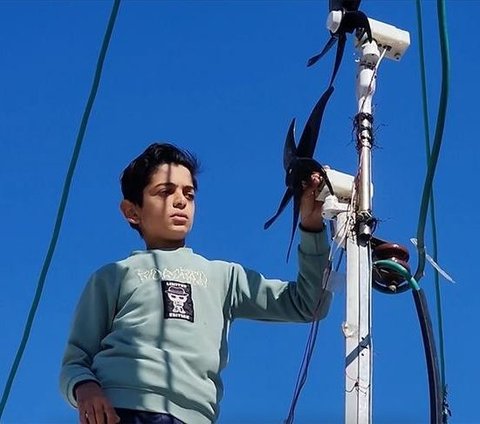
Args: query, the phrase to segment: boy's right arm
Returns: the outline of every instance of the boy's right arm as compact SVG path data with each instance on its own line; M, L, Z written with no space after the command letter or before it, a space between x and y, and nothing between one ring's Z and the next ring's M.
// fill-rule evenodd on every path
M63 395L70 404L75 407L79 407L79 399L75 397L74 388L78 395L81 386L88 386L87 380L94 384L100 389L101 384L91 369L93 358L101 349L102 340L109 333L115 315L118 290L115 264L104 268L91 277L80 299L75 312L72 327L63 359L60 377L60 388ZM81 381L86 383L80 385Z
M100 386L94 381L85 381L77 384L74 389L78 405L79 417L80 424L105 424L114 424L119 423L120 419L104 394Z

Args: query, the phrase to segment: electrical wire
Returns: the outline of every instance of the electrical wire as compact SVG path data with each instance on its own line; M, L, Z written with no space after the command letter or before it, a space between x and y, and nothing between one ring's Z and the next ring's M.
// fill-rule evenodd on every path
M441 147L446 115L448 98L450 66L448 37L446 21L445 0L437 0L437 9L439 29L442 64L442 72L441 91L434 140L428 164L428 168L423 190L417 230L418 254L418 264L414 277L417 282L423 277L426 259L424 240L426 221L436 167Z
M56 219L50 242L46 256L44 260L35 293L24 329L22 338L7 379L0 403L0 420L3 415L14 380L29 338L35 317L41 298L46 278L53 256L58 239L64 215L74 173L90 115L98 89L104 62L120 5L120 0L115 0L113 5L97 62L93 81L89 97L83 114L70 163L68 169L63 188L60 202L58 207Z
M313 321L311 325L300 368L298 373L295 387L287 418L284 422L284 424L292 424L294 421L295 410L303 387L306 382L311 359L316 341L318 333L319 322L318 317L318 313L323 310L325 296L324 296L327 284L331 273L332 263L330 262L326 273L323 279L324 287L321 291L321 294L318 300L313 316Z
M317 340L319 323L318 316L319 312L323 310L325 298L323 295L328 286L329 279L330 279L333 266L334 256L338 249L334 249L332 241L329 254L328 265L322 281L323 285L323 289L317 302L313 315L313 321L311 325L304 352L301 365L298 373L294 391L294 392L287 417L283 424L292 424L294 421L296 407L302 390L307 380L308 372L315 345ZM338 229L337 230L335 235L331 237L333 241L343 232L346 238L347 229L346 228L349 224L349 219L347 219L343 226ZM340 257L335 268L335 272L337 272L341 263L343 255L343 248L340 252ZM339 245L343 244L344 237L342 237L338 244ZM351 209L347 213L351 214Z
M430 159L431 144L430 141L430 132L428 108L426 74L423 33L423 26L421 0L416 0L417 20L419 43L419 53L421 73L422 104L427 166ZM444 335L443 326L443 320L441 300L441 292L439 276L439 272L434 268L434 280L436 304L436 314L438 329L437 331L439 339L440 372L442 385L444 406L443 411L443 418L445 424L448 418L449 412L446 396L447 391L445 365ZM434 188L432 187L430 198L430 217L432 236L432 253L434 261L438 262L438 245L436 221Z
M331 257L332 255L333 246L331 246L329 256L329 263L322 280L323 286L313 314L313 321L311 325L300 368L298 373L295 387L287 418L284 422L284 424L291 424L294 422L295 410L302 390L307 380L308 371L316 342L318 334L318 329L320 321L318 319L318 314L323 310L325 299L324 295L332 272L333 262Z
M411 287L418 318L421 329L427 367L428 379L430 398L430 420L431 424L441 424L443 419L442 390L434 334L431 320L425 295L415 278L411 276L407 269L398 263L392 260L380 260L373 263L374 266L388 268L397 272L405 278L409 283Z

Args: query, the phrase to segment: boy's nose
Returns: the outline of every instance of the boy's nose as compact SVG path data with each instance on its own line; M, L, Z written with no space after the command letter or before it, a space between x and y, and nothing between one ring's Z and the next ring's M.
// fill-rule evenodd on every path
M175 195L174 199L173 206L179 208L183 208L186 206L187 202L187 200L185 196L181 192L177 192Z

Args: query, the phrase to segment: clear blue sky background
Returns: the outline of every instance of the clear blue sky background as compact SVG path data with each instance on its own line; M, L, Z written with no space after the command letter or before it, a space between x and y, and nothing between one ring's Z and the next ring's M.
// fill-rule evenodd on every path
M271 277L295 278L296 261L285 262L291 219L291 209L267 232L262 224L275 210L283 192L282 148L289 121L297 116L299 134L312 106L326 87L333 63L333 52L311 70L304 63L326 42L327 1L164 2L130 1L122 4L74 180L62 231L30 340L4 415L4 423L74 423L77 415L60 397L56 380L74 306L89 274L105 263L125 257L143 243L122 219L118 207L121 198L118 181L122 168L154 140L168 140L195 151L203 162L195 227L187 243L206 257L238 261ZM90 87L100 45L112 5L111 1L1 1L0 6L0 193L2 225L0 320L0 380L2 388L18 345L52 231L62 185ZM478 311L480 290L477 275L479 145L478 141L479 47L477 32L480 1L458 0L447 3L452 68L451 89L444 141L435 182L441 266L455 277L457 284L442 283L449 401L453 412L452 423L480 423L478 408ZM363 8L370 16L409 30L413 45L399 64L385 60L381 65L375 101L376 147L374 153L375 213L381 222L376 235L409 246L414 269L417 260L408 238L415 236L421 195L426 169L421 100L415 1L363 1ZM224 375L226 390L220 424L279 424L286 416L307 337L309 326L237 322L232 329L230 365ZM391 297L375 292L373 301L374 378L374 423L426 423L428 419L428 390L421 337L410 293ZM308 381L297 409L297 424L342 423L344 400L344 341L340 327L345 315L344 291L337 294L329 317L322 323ZM352 136L352 117L357 113L354 94L355 54L350 41L336 84L336 90L328 106L315 155L318 160L344 172L355 173L357 159ZM435 1L425 1L424 10L429 103L433 130L440 89L440 61ZM422 281L434 313L432 268Z

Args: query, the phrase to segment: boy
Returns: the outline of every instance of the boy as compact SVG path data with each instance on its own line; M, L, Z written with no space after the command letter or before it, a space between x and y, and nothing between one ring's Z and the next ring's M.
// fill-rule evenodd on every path
M185 424L212 424L219 416L218 404L222 396L220 373L227 363L227 339L230 326L235 317L275 321L305 322L325 317L332 295L322 288L322 275L328 259L328 247L321 214L322 204L314 199L322 181L315 172L305 186L301 201L301 242L299 248L299 274L296 283L267 279L260 274L233 263L206 260L185 246L185 239L194 222L197 162L191 154L172 145L154 143L125 168L121 178L122 194L121 210L129 224L139 232L145 243L146 250L133 252L127 259L105 266L92 275L79 301L63 361L60 381L62 394L79 412L81 424L146 423ZM321 311L316 310L317 304L324 305Z

